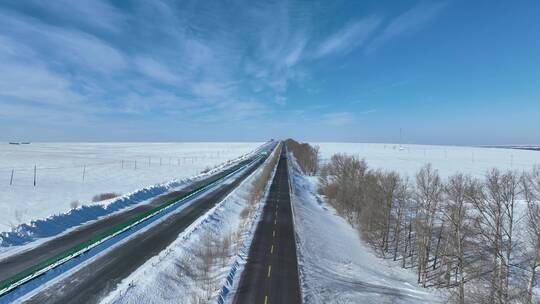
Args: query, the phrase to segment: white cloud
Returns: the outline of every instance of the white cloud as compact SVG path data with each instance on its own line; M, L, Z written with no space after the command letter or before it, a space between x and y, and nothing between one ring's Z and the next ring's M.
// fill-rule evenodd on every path
M67 105L77 103L82 100L82 96L75 92L70 87L70 82L59 75L53 73L44 67L36 65L29 65L21 63L17 63L1 62L0 67L0 95L3 99L18 100L22 100L37 104L62 105Z
M224 99L229 97L231 92L234 88L234 84L231 83L225 84L212 81L204 81L206 82L194 83L192 86L192 91L195 96L205 99L213 99L217 98Z
M45 31L40 30L41 34L49 38L47 42L55 49L64 60L69 61L73 64L84 65L88 68L105 74L109 74L115 70L121 70L127 68L127 62L124 56L120 51L94 36L80 32L68 31L53 29L49 29Z
M300 38L297 43L285 58L284 62L287 67L291 67L295 65L300 61L301 57L302 54L306 45L306 40Z
M349 23L348 25L333 34L321 43L315 53L315 57L320 57L342 53L340 54L346 53L363 44L371 35L379 25L382 20L378 17L372 16L361 20Z
M126 68L127 64L123 54L118 50L104 41L93 35L82 31L63 28L46 24L36 19L26 17L8 13L0 10L0 27L4 28L4 36L9 36L13 40L17 40L16 49L24 48L34 50L34 57L40 57L43 62L49 64L64 65L71 64L79 67L83 66L87 69L107 74L113 71Z
M147 76L166 83L173 83L177 82L181 79L178 75L174 73L165 65L149 57L137 57L135 61L136 66L140 72Z
M101 0L83 1L57 0L44 2L39 0L35 1L27 1L27 4L32 3L41 9L49 12L55 15L55 18L62 20L66 20L110 31L118 31L125 20L125 17L113 6L106 1ZM69 7L69 13L66 13L66 7Z
M439 2L435 3L431 2L422 2L422 3L405 12L397 17L388 24L379 36L374 38L367 47L366 52L372 52L393 39L409 32L417 30L434 19L446 6L446 2Z

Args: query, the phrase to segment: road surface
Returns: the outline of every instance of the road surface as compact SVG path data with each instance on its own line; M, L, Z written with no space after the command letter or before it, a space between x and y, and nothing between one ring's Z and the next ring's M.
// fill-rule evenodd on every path
M295 239L289 190L289 180L285 148L281 154L276 173L272 182L269 195L263 211L262 219L257 226L253 241L251 245L246 266L242 274L234 300L235 304L293 304L301 302Z

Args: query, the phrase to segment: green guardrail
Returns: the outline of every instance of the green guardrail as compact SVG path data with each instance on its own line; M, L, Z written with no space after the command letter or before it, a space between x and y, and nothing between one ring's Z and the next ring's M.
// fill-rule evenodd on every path
M175 204L185 200L196 194L205 190L234 174L258 161L268 154L261 151L254 160L247 164L219 178L193 190L185 194L181 197L172 199L157 207L141 214L121 224L115 226L93 238L77 245L52 258L46 260L19 273L5 280L0 283L0 297L23 284L66 262L71 259L84 253L105 241L128 230L140 223L152 217L167 208Z

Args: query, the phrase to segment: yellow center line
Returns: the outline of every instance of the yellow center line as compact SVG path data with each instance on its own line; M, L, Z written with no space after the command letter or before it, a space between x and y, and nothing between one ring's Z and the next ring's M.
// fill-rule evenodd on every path
M264 304L267 304L268 302L268 297L269 296L265 295Z
M278 224L277 223L277 219L274 220L274 225Z
M274 245L271 245L271 250L270 251L272 255L274 250Z
M275 237L275 230L273 230L273 237Z
M268 275L267 273L268 279L271 275L271 265L268 265Z

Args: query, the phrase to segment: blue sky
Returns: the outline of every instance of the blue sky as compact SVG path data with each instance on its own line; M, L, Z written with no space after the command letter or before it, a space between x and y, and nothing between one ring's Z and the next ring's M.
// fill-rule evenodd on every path
M313 141L397 142L402 127L404 142L436 144L540 144L540 1L154 1L56 0L52 1L1 1L0 9L0 140L61 141L247 141L289 137Z

